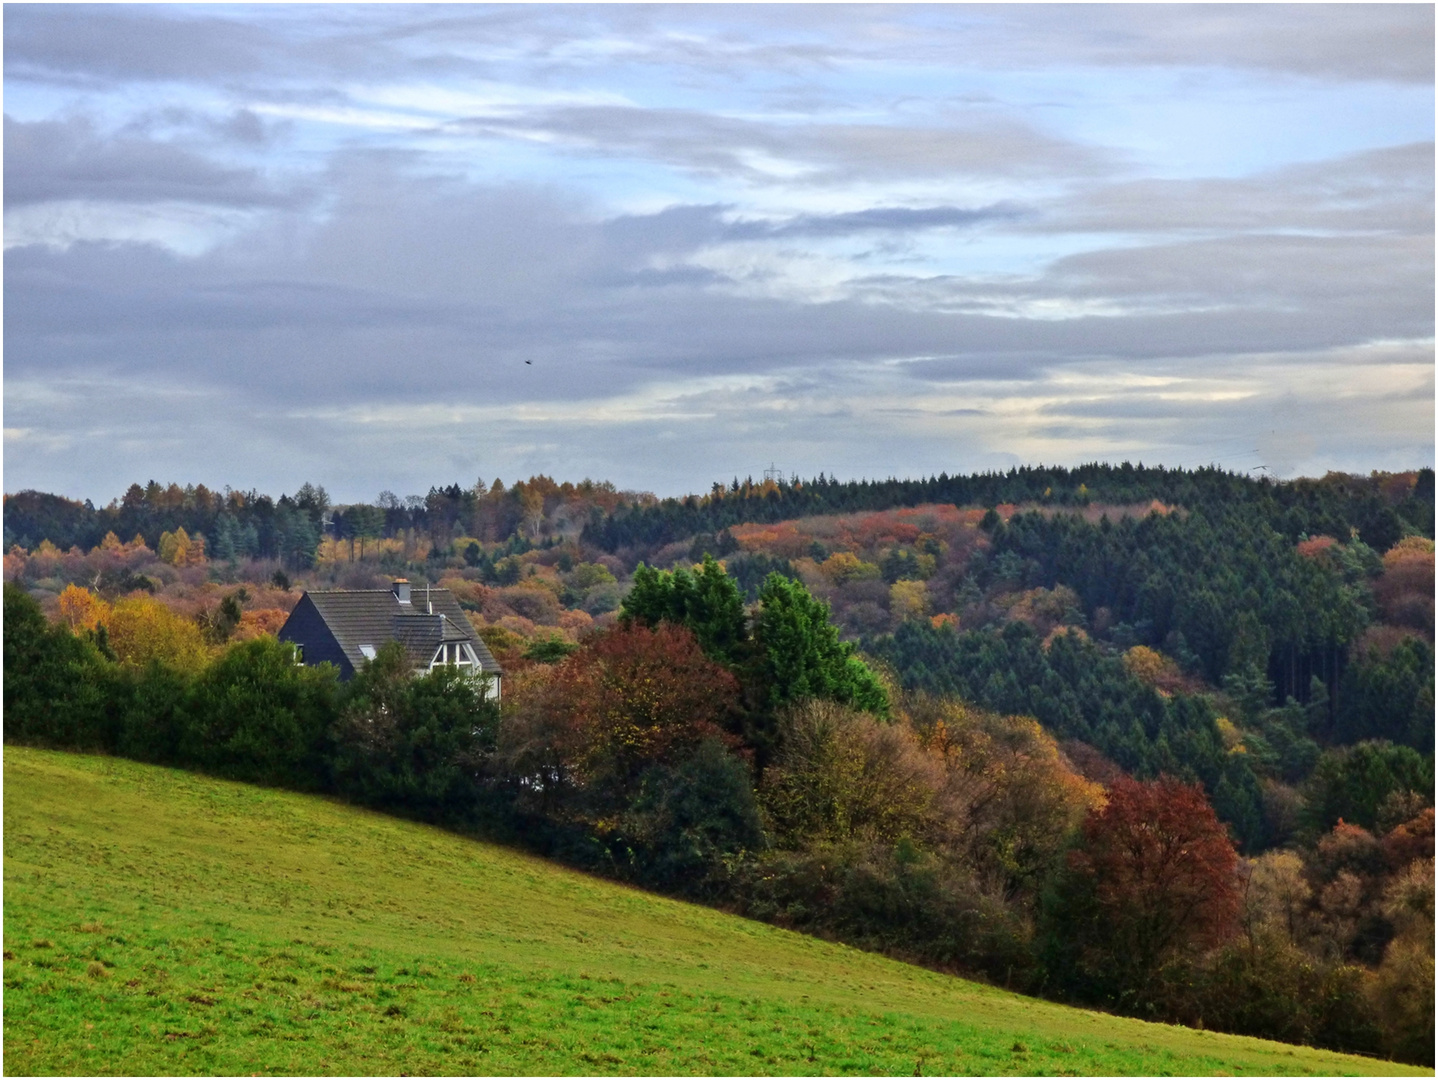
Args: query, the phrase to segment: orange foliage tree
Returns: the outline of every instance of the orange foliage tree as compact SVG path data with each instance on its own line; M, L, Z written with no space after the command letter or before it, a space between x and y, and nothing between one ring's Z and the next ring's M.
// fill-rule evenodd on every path
M1195 959L1236 932L1240 896L1236 853L1223 824L1217 819L1200 786L1164 777L1148 783L1122 778L1111 787L1106 804L1086 815L1080 845L1071 853L1050 924L1050 950L1055 954L1053 967L1078 995L1103 999L1127 1011L1146 1012L1156 1010L1160 976L1165 966Z
M665 623L653 629L637 624L607 631L559 664L537 695L535 714L543 716L553 748L568 775L600 803L629 797L647 766L673 763L707 738L721 738L738 704L739 686L733 675L704 655L691 630Z
M110 605L101 598L85 588L70 584L61 592L58 600L60 617L74 634L84 630L96 630L99 625L107 622L110 612Z

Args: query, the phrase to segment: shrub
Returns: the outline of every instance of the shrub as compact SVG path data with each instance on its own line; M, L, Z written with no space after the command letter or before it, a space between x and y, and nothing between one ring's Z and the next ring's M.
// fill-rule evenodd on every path
M326 733L337 715L338 672L330 666L303 667L295 663L293 646L265 636L231 647L195 681L180 746L183 757L221 775L311 791L325 786Z
M497 743L499 706L486 696L484 682L451 667L441 667L423 676L413 677L404 648L392 642L383 646L347 686L343 711L330 733L333 782L337 790L366 803L430 820L471 821L485 810L483 774Z
M13 582L4 583L4 737L9 740L86 750L114 750L118 724L112 701L112 670L91 639L73 635L66 627L49 625L35 600Z

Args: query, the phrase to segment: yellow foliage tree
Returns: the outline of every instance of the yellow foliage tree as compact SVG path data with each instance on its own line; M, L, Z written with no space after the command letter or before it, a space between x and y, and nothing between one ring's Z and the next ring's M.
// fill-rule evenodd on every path
M202 565L205 560L203 537L198 535L191 537L184 528L180 527L174 532L163 532L159 542L159 556L161 560L177 567L197 565Z
M890 588L890 611L900 619L920 619L927 613L928 603L928 595L925 582L917 580L904 580L893 583Z
M133 596L117 601L112 607L107 624L110 646L122 663L142 668L152 662L160 662L182 670L194 671L204 666L210 654L198 625L175 613L159 601L147 596Z
M880 568L875 564L862 561L851 552L837 552L820 564L820 570L833 582L840 584L850 581L877 580L882 576Z
M71 584L61 592L58 603L61 617L73 633L87 630L94 631L101 623L107 623L110 612L110 605L87 589Z

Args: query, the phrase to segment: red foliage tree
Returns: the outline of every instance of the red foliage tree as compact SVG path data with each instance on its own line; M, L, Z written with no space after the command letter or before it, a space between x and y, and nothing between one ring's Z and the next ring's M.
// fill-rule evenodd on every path
M1070 891L1079 901L1069 913L1075 945L1085 954L1080 965L1094 973L1104 972L1115 997L1141 1007L1146 1004L1154 977L1171 961L1199 955L1236 931L1239 902L1236 853L1224 827L1217 819L1200 786L1163 777L1151 783L1120 778L1109 791L1107 804L1086 816L1080 846L1069 854Z
M724 728L739 705L739 684L731 673L705 656L691 630L665 622L652 629L638 624L617 627L598 637L557 666L547 699L561 732L558 749L571 775L583 784L597 785L618 796L629 792L644 769L655 764L672 764L708 737L724 738Z

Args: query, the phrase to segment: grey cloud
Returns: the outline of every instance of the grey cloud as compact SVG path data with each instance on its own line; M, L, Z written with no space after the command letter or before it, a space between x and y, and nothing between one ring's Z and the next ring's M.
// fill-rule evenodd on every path
M717 82L784 72L804 78L846 62L948 64L957 56L976 65L1221 66L1333 79L1381 79L1423 84L1433 82L1434 13L1430 4L1245 5L685 6L452 7L444 6L301 7L269 10L267 26L252 11L111 5L84 6L16 5L6 13L6 75L94 85L110 80L255 81L271 73L487 74L520 64L546 78L574 77L603 67L645 65L673 68L689 80ZM618 55L587 45L623 37L627 47Z
M631 254L651 257L657 254L676 256L689 255L702 246L714 243L795 239L831 239L871 233L914 233L933 229L970 228L986 224L1021 221L1032 212L1013 204L1005 203L975 208L950 206L906 207L877 207L861 211L826 214L801 214L773 220L725 219L730 207L719 205L680 205L650 215L622 216L604 223L602 229L607 242L614 252L632 249Z
M1431 331L1433 319L1433 249L1431 237L1383 234L1363 237L1339 237L1257 234L1183 243L1090 252L1057 260L1047 273L1051 295L1075 298L1108 298L1187 307L1261 308L1269 310L1307 311L1314 322L1323 322L1336 313L1370 322L1374 332L1421 336Z
M552 190L406 179L371 162L334 175L332 213L293 243L269 249L255 240L186 260L137 245L77 245L65 253L13 247L7 255L7 358L15 372L106 363L133 371L210 373L312 401L317 393L355 401L371 393L513 400L527 395L574 400L611 395L657 377L840 367L903 360L906 377L937 382L1033 378L1047 370L1085 358L1191 357L1266 350L1281 352L1399 336L1428 337L1432 326L1431 240L1400 236L1345 238L1257 236L1094 252L1061 260L1034 280L1005 284L891 277L841 301L809 303L737 295L720 276L685 262L689 251L727 236L721 207L689 207L602 222L585 205ZM1064 299L1113 302L1121 313L1057 319L1025 317L1000 308Z
M1196 231L1305 229L1335 231L1393 230L1432 236L1434 225L1434 143L1428 142L1379 149L1332 160L1278 169L1248 177L1181 180L1148 179L1098 185L1081 189L1025 219L1018 227L1039 231L1086 232L1180 230Z
M287 51L280 37L254 23L197 13L192 9L114 5L25 4L8 9L4 23L5 78L58 76L88 84L108 79L188 79L206 82L259 72L274 55Z
M173 200L231 207L274 207L294 202L294 197L271 189L255 170L222 166L177 145L131 136L101 137L87 120L24 122L4 117L4 192L7 207L61 200L81 199L120 202L148 202Z
M799 215L786 221L772 222L736 222L725 231L730 239L775 239L791 237L831 238L869 232L911 232L939 228L966 228L991 222L1011 222L1026 217L1026 212L1013 205L1001 204L974 209L946 206L916 208L880 207L847 213Z
M641 157L700 172L766 182L776 175L756 160L761 157L810 171L788 182L827 184L867 177L1018 176L1079 176L1104 174L1117 164L1107 152L1044 134L1009 117L956 118L947 126L816 123L789 124L736 119L693 110L644 108L635 106L571 106L530 110L514 115L469 118L447 125L447 130L487 137L533 137L541 134L574 151Z
M1358 4L1014 5L961 8L967 39L981 63L1006 64L1039 61L1103 66L1214 66L1272 71L1317 78L1431 83L1434 78L1434 11L1431 4Z

